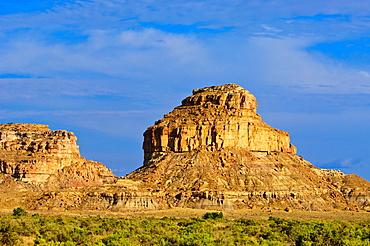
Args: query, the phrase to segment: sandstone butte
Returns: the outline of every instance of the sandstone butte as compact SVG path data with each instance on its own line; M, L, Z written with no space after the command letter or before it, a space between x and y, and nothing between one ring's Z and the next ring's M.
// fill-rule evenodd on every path
M184 99L181 104L145 131L143 147L144 151L144 165L125 177L117 178L103 165L80 157L74 134L66 131L50 131L46 125L24 124L0 124L0 160L2 176L0 182L6 196L1 197L0 206L19 204L29 209L60 210L94 210L127 211L149 209L163 209L175 207L227 210L249 208L292 209L314 211L323 211L337 209L370 211L370 183L354 174L346 175L339 171L317 168L296 154L296 149L290 142L289 133L274 128L263 122L257 111L257 100L250 92L235 84L227 84L194 90L192 95ZM25 192L15 198L12 196L14 187Z

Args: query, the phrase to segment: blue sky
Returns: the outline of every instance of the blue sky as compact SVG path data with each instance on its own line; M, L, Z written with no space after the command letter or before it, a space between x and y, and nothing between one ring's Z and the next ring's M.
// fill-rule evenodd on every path
M256 0L244 1L174 0L170 1L128 0L49 1L45 0L20 1L0 0L0 98L0 119L1 123L20 122L48 124L52 130L65 129L76 133L82 154L86 158L102 162L115 171L115 175L125 175L142 165L142 132L178 104L195 88L228 83L237 83L253 93L259 102L258 111L266 122L272 126L290 132L292 142L298 149L298 153L318 167L338 169L346 173L355 173L370 181L370 126L370 11L367 1L330 1Z

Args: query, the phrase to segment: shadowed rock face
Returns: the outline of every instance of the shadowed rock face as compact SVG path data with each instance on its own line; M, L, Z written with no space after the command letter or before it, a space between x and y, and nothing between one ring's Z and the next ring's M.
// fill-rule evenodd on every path
M319 169L295 154L297 149L290 143L289 133L274 128L264 123L256 112L257 104L255 97L248 91L234 83L194 90L192 95L184 99L181 104L145 131L143 147L144 151L144 166L130 174L128 178L144 182L146 187L166 196L171 206L230 209L241 207L265 206L281 208L286 207L309 210L320 210L351 207L368 207L370 199L370 183L354 175L345 175L339 171Z
M76 144L77 138L72 132L68 132L64 130L51 131L47 125L33 124L0 124L0 172L6 174L10 175L20 181L30 183L43 190L74 186L98 185L115 182L115 177L110 170L100 163L86 160L80 156L78 144Z

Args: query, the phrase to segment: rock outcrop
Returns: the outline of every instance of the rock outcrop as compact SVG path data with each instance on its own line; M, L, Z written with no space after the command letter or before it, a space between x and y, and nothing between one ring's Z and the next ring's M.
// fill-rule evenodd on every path
M112 172L101 163L88 160L80 156L78 144L76 144L77 138L72 132L68 132L64 130L51 131L47 125L33 124L18 124L10 123L8 124L0 124L0 172L8 175L23 183L27 183L33 185L34 189L47 190L75 186L82 186L101 185L107 183L114 183L116 179Z
M159 154L165 153L169 151L179 153L194 150L206 149L210 151L217 151L224 148L235 147L246 149L251 151L296 153L295 147L290 144L289 133L273 128L262 121L260 116L256 112L257 104L256 99L250 92L235 84L229 84L221 86L215 86L194 90L193 95L188 97L182 101L182 105L176 108L162 119L156 122L154 126L148 128L144 134L144 165L147 165L152 158Z
M154 193L142 186L141 182L137 182L120 178L116 184L107 184L103 186L87 187L71 187L66 189L53 191L45 193L41 196L29 197L28 199L30 206L27 208L38 210L52 210L56 211L77 210L94 210L115 211L113 212L122 211L155 210L168 208L168 205L164 199L156 197Z
M345 175L339 171L320 169L296 155L296 149L290 142L289 133L274 128L263 122L256 111L257 105L255 97L248 91L235 84L220 85L194 90L192 95L182 101L182 105L177 107L145 131L143 147L144 151L144 166L128 175L130 179L144 182L146 187L159 194L172 206L218 209L230 209L260 206L265 207L302 209L306 210L345 209L370 209L370 183L354 175Z
M144 165L125 177L117 180L108 169L100 163L86 160L80 157L74 134L66 131L50 131L47 126L26 124L0 124L0 184L3 190L9 192L14 189L26 191L37 185L43 189L44 193L30 193L22 198L24 206L31 209L46 210L71 210L75 209L121 211L180 207L222 210L244 208L278 209L288 211L295 209L321 211L337 209L370 211L370 183L354 174L346 175L339 171L321 169L316 167L296 154L296 149L290 142L289 133L274 128L264 123L256 111L257 107L256 98L249 92L236 84L214 86L196 90L177 107L145 131L143 147L144 151ZM10 201L11 197L0 197L0 206Z

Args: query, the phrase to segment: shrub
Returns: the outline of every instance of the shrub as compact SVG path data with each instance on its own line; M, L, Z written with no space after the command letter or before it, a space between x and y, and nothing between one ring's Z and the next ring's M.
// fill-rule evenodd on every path
M241 218L235 221L236 222L246 226L253 226L257 225L256 220L250 219Z
M0 241L2 245L8 245L12 246L13 245L17 245L17 244L19 241L19 235L15 232L9 231L11 232L8 232L4 233Z
M223 213L221 212L206 212L208 213L204 214L203 218L206 219L215 219L220 218L220 219L224 218L223 215Z
M26 216L28 212L27 212L23 209L20 207L13 209L13 216Z
M283 219L279 218L270 216L268 219L268 221L280 221Z

